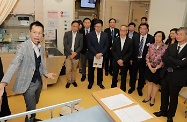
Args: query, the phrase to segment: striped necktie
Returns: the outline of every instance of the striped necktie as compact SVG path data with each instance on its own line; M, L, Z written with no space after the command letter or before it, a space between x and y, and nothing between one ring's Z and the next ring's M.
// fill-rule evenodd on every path
M143 36L139 44L139 50L138 57L141 57L143 52L142 48L143 49L144 38Z
M112 43L113 43L114 37L114 30L112 28L111 35L112 39Z

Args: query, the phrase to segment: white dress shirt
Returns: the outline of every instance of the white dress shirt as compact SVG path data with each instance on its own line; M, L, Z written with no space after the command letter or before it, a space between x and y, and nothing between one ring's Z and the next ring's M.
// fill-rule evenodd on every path
M40 56L40 52L39 49L41 46L41 44L36 45L30 40L32 43L33 48L36 54L37 58Z
M140 35L140 40L141 42L143 36L144 38L143 37L144 40L142 48L142 53L143 54L144 47L146 42L147 37L147 33L145 36ZM142 55L140 57L137 58L142 58Z
M114 33L114 28L110 28L110 29L112 33L112 29Z
M73 32L72 30L72 44L71 49L74 53L74 50L75 40L77 32Z
M90 28L87 29L85 28L84 27L85 33L86 36L88 30L88 33L90 33Z
M132 39L134 31L132 32L129 31L128 36L131 40Z
M180 46L180 49L179 49L178 53L180 53L181 50L185 47L185 45L187 44L187 42L181 45L178 44L178 46ZM177 48L178 48L178 47ZM178 49L177 49L178 50Z
M124 45L126 38L127 37L121 38L120 36L121 42L121 50L123 50Z
M101 32L98 33L96 30L97 40L98 38L98 43L100 43L100 40Z

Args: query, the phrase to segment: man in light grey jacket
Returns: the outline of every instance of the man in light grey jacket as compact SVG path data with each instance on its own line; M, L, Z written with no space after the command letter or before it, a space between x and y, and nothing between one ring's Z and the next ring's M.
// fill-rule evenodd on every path
M53 75L56 75L52 73L47 73L46 69L44 65L44 47L39 43L41 42L43 38L44 26L38 21L35 22L31 23L30 28L30 40L24 42L17 47L17 51L15 57L6 72L0 84L0 97L1 97L4 91L4 87L8 85L10 81L16 72L17 70L18 72L17 77L13 87L13 91L17 93L21 93L23 94L26 105L27 111L36 109L36 104L38 103L42 87L42 78L41 76L43 75L48 78L54 79ZM35 118L36 114L32 114L30 118L26 117L25 121L28 122L35 122L39 120Z

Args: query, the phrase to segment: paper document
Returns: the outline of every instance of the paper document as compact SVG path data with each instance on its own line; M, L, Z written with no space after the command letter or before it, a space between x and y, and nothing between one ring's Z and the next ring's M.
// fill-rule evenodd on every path
M115 114L119 117L122 122L142 122L149 119L154 118L142 108L138 105L133 105L135 106L129 106L131 107L124 108L117 110L114 111Z
M109 96L111 97L102 98L101 101L111 110L126 106L131 104L135 102L132 101L127 97L123 94L117 94L119 95Z
M103 58L103 56L98 59L94 56L93 67L100 68L102 68Z

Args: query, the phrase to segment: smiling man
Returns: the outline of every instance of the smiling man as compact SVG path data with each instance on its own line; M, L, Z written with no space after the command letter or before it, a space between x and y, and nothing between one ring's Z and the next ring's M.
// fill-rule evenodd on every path
M31 23L30 28L30 40L24 42L17 47L17 51L15 57L6 72L0 84L0 97L2 96L4 91L4 87L8 85L10 81L18 69L18 72L16 80L14 84L13 91L20 94L21 93L23 94L26 105L27 112L28 111L36 109L36 105L39 101L39 99L42 87L42 75L43 75L48 78L54 79L53 75L55 74L51 73L47 73L46 69L44 65L44 47L39 43L41 42L43 38L44 26L38 21ZM26 117L24 122L34 122L39 121L41 120L35 118L36 114L32 114L30 118Z

